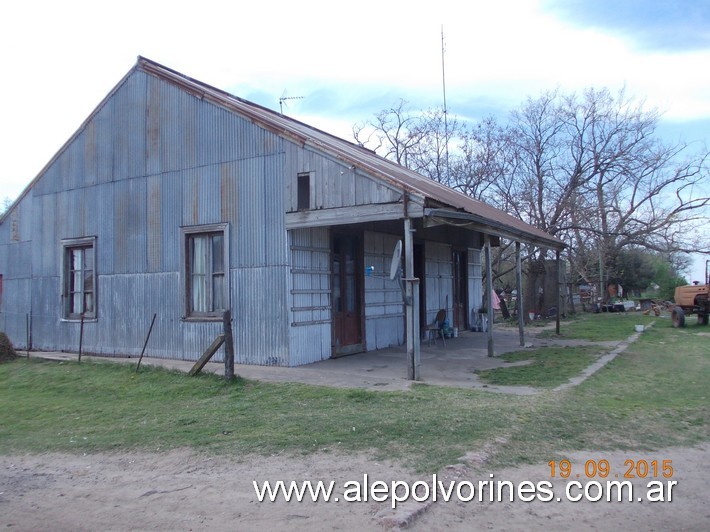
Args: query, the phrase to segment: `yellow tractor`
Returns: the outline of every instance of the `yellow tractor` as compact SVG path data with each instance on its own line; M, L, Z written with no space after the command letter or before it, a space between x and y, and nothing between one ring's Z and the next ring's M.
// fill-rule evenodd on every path
M674 297L675 304L672 309L671 313L672 323L674 327L681 327L685 326L685 316L688 314L697 314L699 324L708 325L708 317L710 314L710 301L709 297L710 289L710 278L708 275L708 268L710 260L706 261L705 276L705 284L703 285L696 281L693 285L688 285L676 287Z

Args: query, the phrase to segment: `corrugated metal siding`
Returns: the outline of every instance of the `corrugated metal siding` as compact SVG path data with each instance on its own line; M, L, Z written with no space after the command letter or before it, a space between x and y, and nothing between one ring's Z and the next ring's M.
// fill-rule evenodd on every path
M398 283L390 280L390 266L393 250L399 238L392 235L370 232L365 232L364 239L364 260L367 273L365 277L365 309L367 350L379 349L402 344L405 340L404 309L401 289Z
M27 346L26 337L27 339L26 328L27 316L30 312L31 290L31 281L29 277L21 278L8 278L11 276L3 274L3 296L2 309L0 312L0 329L6 333L16 348L24 348Z
M289 270L285 267L271 267L267 268L237 268L232 271L232 288L234 311L235 361L241 363L284 366L289 365L288 348L288 324L286 280Z
M169 83L136 71L119 86L37 179L31 193L26 195L0 229L0 247L4 294L3 310L12 306L14 314L0 313L0 322L11 332L18 346L24 344L26 313L33 313L33 346L45 349L78 350L79 323L61 320L61 239L96 235L98 319L84 323L84 351L106 354L139 355L154 311L157 317L146 355L195 360L221 331L222 322L196 322L183 320L183 282L180 272L182 237L180 226L228 222L230 229L230 265L231 301L237 362L260 364L289 365L287 284L289 257L283 213L283 140L234 114L180 90ZM21 230L27 241L12 241L13 226L19 238Z
M264 130L274 131L299 143L313 146L323 154L328 153L332 158L357 167L391 185L396 189L404 187L425 199L429 199L447 206L466 211L470 217L482 224L488 233L505 235L511 233L525 239L555 248L565 246L562 241L502 211L383 158L368 150L270 110L226 93L141 57L136 68L171 82L224 108L236 111L263 126ZM350 194L349 190L353 183L347 180L333 180L334 189L325 196L335 200L339 197Z
M381 203L390 203L402 200L402 191L371 178L343 163L310 149L291 144L287 162L294 171L287 174L286 203L286 211L295 212L298 206L297 201L298 194L297 177L299 173L311 173L311 183L310 204L312 209L324 209Z
M290 279L288 295L290 352L292 365L306 364L330 358L332 347L332 337L330 249L330 231L326 228L314 228L289 231L291 262L291 267L287 274Z

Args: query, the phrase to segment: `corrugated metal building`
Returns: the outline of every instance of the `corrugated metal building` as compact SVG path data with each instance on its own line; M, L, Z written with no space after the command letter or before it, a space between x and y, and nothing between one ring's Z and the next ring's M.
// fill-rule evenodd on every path
M135 355L140 353L152 315L158 315L146 353L151 356L195 360L222 330L221 312L232 311L236 363L296 366L339 355L402 344L405 336L404 307L399 284L389 278L390 259L397 241L404 239L404 219L414 227L412 274L422 279L420 323L429 323L440 308L446 308L453 326L467 328L473 310L481 306L481 250L484 236L505 237L559 249L561 242L509 215L412 172L351 143L214 88L142 57L58 152L0 220L0 326L20 348L77 351L82 320L84 351L110 355Z

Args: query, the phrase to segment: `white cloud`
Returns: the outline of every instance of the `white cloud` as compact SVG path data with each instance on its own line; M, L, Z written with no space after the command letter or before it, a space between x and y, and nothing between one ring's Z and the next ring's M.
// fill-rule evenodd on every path
M451 102L488 101L503 107L514 107L527 96L558 87L568 90L591 86L617 88L625 85L631 93L666 111L665 118L679 121L710 117L710 52L643 55L627 37L599 29L579 30L540 10L539 3L527 0L466 3L448 0L421 5L410 2L365 0L349 5L310 0L249 3L209 0L199 2L126 0L118 4L71 0L61 2L28 0L4 5L0 30L0 65L6 78L0 89L0 147L0 196L16 197L141 54L209 84L244 95L241 91L268 95L263 103L277 110L281 94L313 96L304 106L317 127L332 126L334 134L347 135L352 124L383 108L368 108L390 97L393 104L399 96L425 108L442 102L441 59L441 24L445 31L447 95ZM299 106L293 106L294 117L302 119Z

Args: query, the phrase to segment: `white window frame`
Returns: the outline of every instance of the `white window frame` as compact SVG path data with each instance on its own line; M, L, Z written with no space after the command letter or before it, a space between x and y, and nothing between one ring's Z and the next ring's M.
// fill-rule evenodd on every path
M230 253L229 246L229 225L224 223L181 227L181 285L183 308L183 319L193 321L210 321L222 319L224 311L230 308L230 300L229 279L230 275L229 260ZM191 241L197 236L209 236L221 233L223 241L223 262L221 275L223 275L222 300L224 308L213 308L212 293L215 272L211 270L204 273L207 277L206 301L210 309L206 311L194 311L192 301L192 283L193 273L191 269L192 262L191 249ZM211 249L206 249L207 257L211 257Z
M64 239L61 240L60 274L61 290L61 319L67 321L78 321L82 319L94 322L98 316L98 291L97 256L96 236L85 237ZM91 248L93 255L93 267L91 271L91 279L93 288L90 292L92 296L92 310L87 312L85 308L87 292L84 285L86 275L81 275L81 288L77 291L72 289L72 271L71 254L73 250ZM72 298L74 293L81 293L81 312L72 312ZM82 273L86 268L82 262Z

